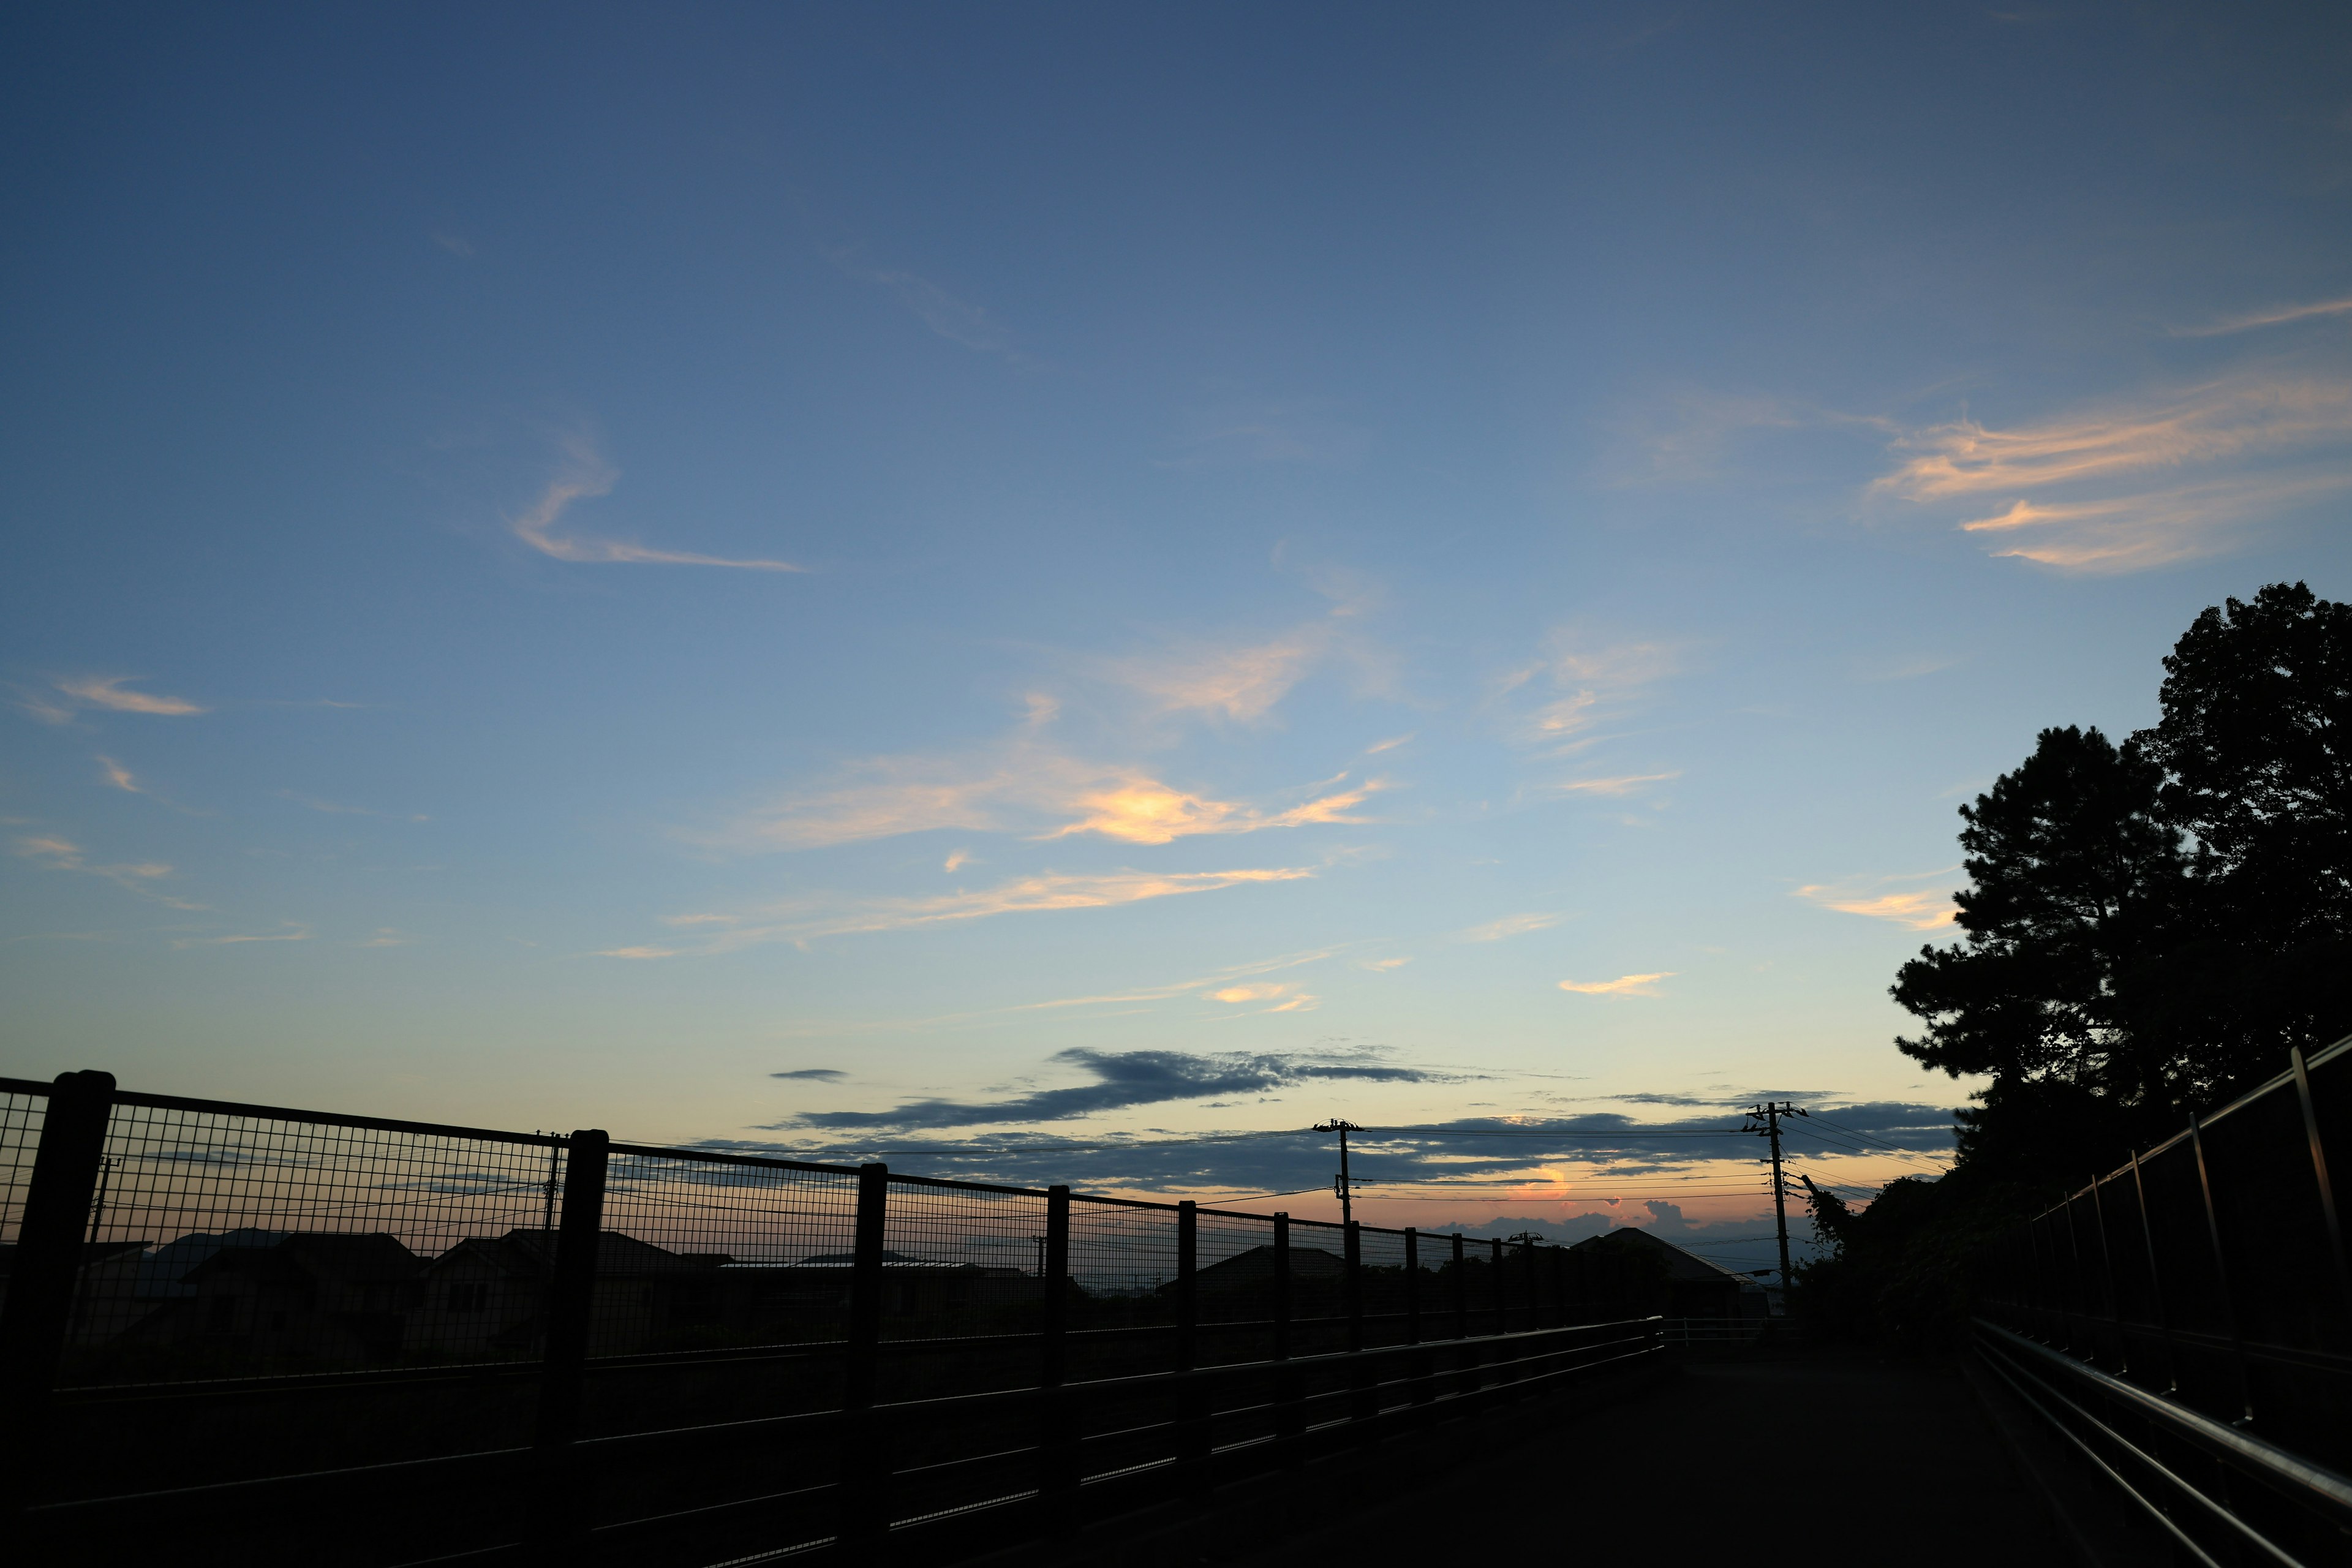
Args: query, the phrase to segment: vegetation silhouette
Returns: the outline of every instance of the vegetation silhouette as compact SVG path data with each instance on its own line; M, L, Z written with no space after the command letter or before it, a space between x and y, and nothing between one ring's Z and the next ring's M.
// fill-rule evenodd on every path
M2299 582L2203 610L2165 660L2159 722L2116 743L2095 728L2046 728L2029 758L1960 810L1968 888L1956 893L1959 942L1926 948L1900 969L1891 994L1924 1027L1896 1046L1928 1068L1991 1079L1957 1117L1958 1161L1948 1177L1893 1182L1861 1213L1807 1184L1821 1257L1795 1273L1805 1310L1830 1332L1916 1341L1947 1339L1962 1321L1961 1260L2000 1228L2282 1068L2290 1047L2310 1050L2352 1032L2352 605L2320 599Z

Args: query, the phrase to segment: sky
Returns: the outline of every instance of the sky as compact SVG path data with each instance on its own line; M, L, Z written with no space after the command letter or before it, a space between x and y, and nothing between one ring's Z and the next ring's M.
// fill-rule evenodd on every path
M2124 732L2154 720L2162 657L2200 608L2282 579L2352 595L2352 22L2317 7L605 5L14 8L0 40L0 1073L107 1068L127 1087L270 1104L845 1157L1328 1213L1329 1117L1427 1135L1360 1134L1361 1217L1385 1224L1644 1225L1751 1260L1769 1201L1738 1110L1770 1096L1814 1109L1800 1164L1853 1193L1937 1163L1968 1089L1901 1057L1894 970L1949 930L1958 807L2059 723Z

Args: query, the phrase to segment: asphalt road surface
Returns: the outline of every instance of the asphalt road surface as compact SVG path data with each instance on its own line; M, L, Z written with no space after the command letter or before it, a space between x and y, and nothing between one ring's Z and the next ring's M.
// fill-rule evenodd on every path
M1408 1454L1378 1457L1342 1483L1350 1495L1300 1499L1335 1522L1299 1531L1266 1551L1241 1551L1207 1534L1194 1561L1266 1568L1278 1563L1547 1565L1568 1563L1901 1564L1903 1568L2076 1568L2058 1527L1957 1366L1859 1349L1801 1346L1687 1363L1680 1376L1600 1408L1538 1421L1486 1454L1444 1454L1425 1468ZM1552 1407L1574 1413L1574 1394Z

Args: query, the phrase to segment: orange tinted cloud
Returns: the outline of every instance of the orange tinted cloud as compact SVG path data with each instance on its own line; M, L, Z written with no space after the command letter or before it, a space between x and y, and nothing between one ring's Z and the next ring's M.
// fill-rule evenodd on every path
M1652 996L1662 994L1655 987L1655 983L1674 976L1676 972L1658 972L1622 975L1612 980L1594 982L1560 981L1558 987L1566 992L1586 994L1605 995Z

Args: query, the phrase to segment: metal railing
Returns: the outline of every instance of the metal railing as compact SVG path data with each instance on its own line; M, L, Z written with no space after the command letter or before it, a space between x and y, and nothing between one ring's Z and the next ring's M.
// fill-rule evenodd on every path
M943 1560L1307 1458L1579 1377L1654 1363L1664 1352L1659 1321L1630 1312L1624 1262L1593 1251L915 1176L887 1170L612 1142L602 1131L520 1134L124 1092L96 1072L43 1084L0 1079L0 1373L5 1374L8 1501L27 1537L70 1542L80 1561L152 1556L162 1531L181 1562L315 1559L321 1520L351 1531L325 1554L358 1564L543 1556L688 1563L892 1542L918 1559Z
M1689 1317L1663 1319L1660 1330L1666 1343L1678 1345L1753 1343L1778 1324L1785 1327L1785 1321L1763 1316L1746 1317Z
M2287 1070L2015 1228L1973 1260L1977 1350L1990 1368L2190 1560L2212 1564L2341 1563L2352 1515L2352 1290L2328 1152L2352 1146L2352 1038L2312 1055L2292 1054Z

